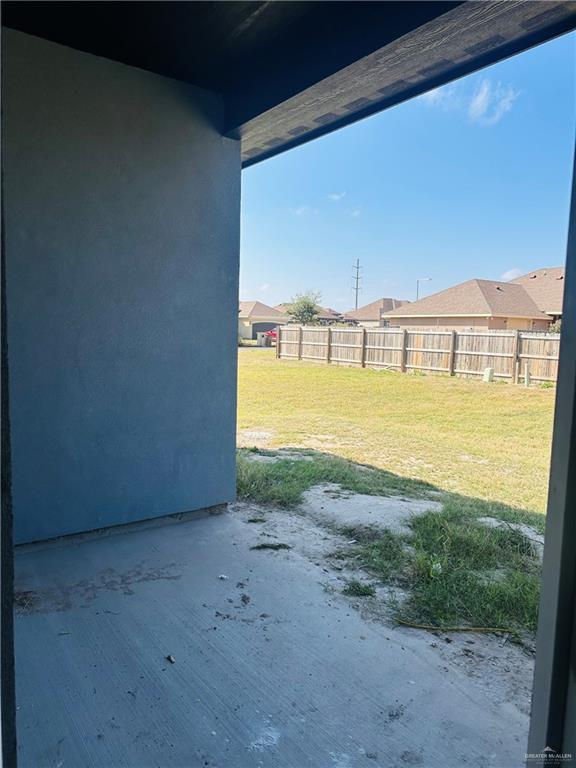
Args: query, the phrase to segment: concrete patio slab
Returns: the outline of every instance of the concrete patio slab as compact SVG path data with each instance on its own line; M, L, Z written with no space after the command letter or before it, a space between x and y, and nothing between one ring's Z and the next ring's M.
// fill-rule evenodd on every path
M241 506L230 514L81 541L71 538L54 544L22 547L17 556L17 606L16 636L19 761L20 768L358 768L418 765L429 767L491 766L513 768L522 766L528 721L523 708L501 698L467 667L451 662L432 637L365 618L348 599L325 589L326 567L294 549L276 552L250 549L263 540L259 526L245 522L249 512Z

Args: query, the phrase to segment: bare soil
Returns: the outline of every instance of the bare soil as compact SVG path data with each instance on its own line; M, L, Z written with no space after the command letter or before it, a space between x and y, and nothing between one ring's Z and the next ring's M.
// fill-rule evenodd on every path
M400 643L409 633L412 642L416 641L434 650L449 676L451 668L457 668L469 678L472 688L482 687L495 704L507 706L526 717L527 728L533 672L533 651L529 643L521 646L502 636L465 632L432 632L399 626L394 619L394 608L405 596L400 589L379 584L368 574L345 558L336 555L354 547L355 542L339 532L343 526L368 525L403 532L410 516L441 507L440 503L429 500L366 496L345 491L331 483L310 488L305 494L304 501L297 509L287 510L241 502L230 505L230 513L255 530L262 544L285 544L291 549L291 554L308 560L311 567L318 571L329 600L343 602L358 611L365 622L380 622ZM346 597L341 593L351 579L375 586L374 597Z

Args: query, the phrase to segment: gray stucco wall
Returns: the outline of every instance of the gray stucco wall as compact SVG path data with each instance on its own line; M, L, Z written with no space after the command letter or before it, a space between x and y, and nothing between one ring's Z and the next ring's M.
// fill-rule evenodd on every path
M223 109L218 96L188 85L11 31L3 30L3 153L14 512L17 543L205 507L230 500L234 495L240 181L239 143L219 135Z

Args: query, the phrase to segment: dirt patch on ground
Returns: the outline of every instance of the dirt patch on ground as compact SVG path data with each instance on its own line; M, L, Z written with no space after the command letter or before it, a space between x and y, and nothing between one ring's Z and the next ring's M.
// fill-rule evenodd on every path
M274 436L274 432L252 429L244 429L239 431L238 436L238 444L241 446L264 448L269 446Z
M326 483L313 487L304 493L304 501L300 509L307 516L324 525L341 526L359 526L391 529L395 533L409 533L407 523L411 517L429 511L441 511L442 505L438 502L434 501L393 496L386 497L365 495L343 490L336 484Z
M407 597L401 588L380 584L351 560L338 555L354 549L355 541L339 531L344 526L368 526L404 532L409 517L431 510L440 510L441 506L437 501L396 497L378 497L355 494L332 484L325 484L312 488L304 494L304 502L297 509L287 510L241 502L231 505L230 512L252 528L262 543L287 545L285 556L303 558L320 572L322 585L330 601L341 601L357 610L366 622L378 622L387 626L387 633L401 644L406 637L434 650L449 676L451 666L459 668L478 686L486 690L495 702L516 709L525 716L529 714L533 667L533 654L529 642L523 647L514 643L507 637L477 633L449 633L424 631L399 626L394 620L395 608ZM374 587L375 595L368 597L347 597L341 593L352 579Z

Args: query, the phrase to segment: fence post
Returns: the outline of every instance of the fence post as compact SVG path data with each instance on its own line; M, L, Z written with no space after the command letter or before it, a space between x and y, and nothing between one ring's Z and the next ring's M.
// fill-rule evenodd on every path
M302 326L299 326L298 345L298 360L302 360L302 344L303 330Z
M362 327L362 335L361 358L361 367L365 367L366 361L366 343L367 331L365 327Z
M450 376L454 376L455 360L456 333L456 331L452 329L451 334L449 356L449 363L448 367Z
M520 336L520 331L516 329L513 341L513 350L512 365L511 374L513 382L516 384L519 382L519 377L520 361L518 356L519 352Z
M326 357L326 362L329 363L331 362L331 328L329 325L327 328L327 341L326 348L327 346Z
M280 353L281 335L281 330L282 330L280 326L279 325L277 329L276 342L276 358L280 358L281 357Z
M402 328L402 338L401 355L400 368L401 372L406 372L407 340L407 330Z

